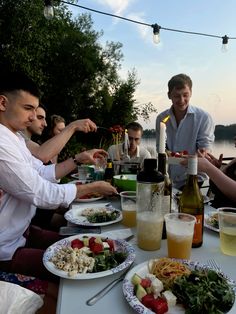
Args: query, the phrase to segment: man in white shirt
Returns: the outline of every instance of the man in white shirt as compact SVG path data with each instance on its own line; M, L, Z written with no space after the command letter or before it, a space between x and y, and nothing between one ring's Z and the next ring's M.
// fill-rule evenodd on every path
M169 116L169 120L166 123L166 133L167 137L166 142L167 150L173 152L178 152L187 151L189 155L197 154L199 148L203 154L209 152L214 141L214 124L211 115L200 108L190 105L190 99L192 95L192 81L190 77L184 74L178 74L171 78L168 83L168 96L172 103L170 108L164 111L157 116L156 123L156 135L157 151L159 151L160 122ZM169 165L169 173L175 188L182 189L186 181L186 169L181 165ZM203 173L198 173L198 180L202 183L208 177Z
M141 140L143 132L143 129L141 125L137 122L130 122L126 127L128 133L129 145L128 150L129 162L138 163L140 163L141 167L142 167L144 159L149 158L151 158L151 154L144 147L140 147ZM117 160L122 160L126 157L125 154L125 143L121 143L117 145L113 145L108 148L108 155L109 157L112 161Z
M44 233L41 229L31 233L29 227L31 220L35 213L36 207L49 208L56 208L61 205L67 208L74 199L91 192L97 192L106 195L117 193L116 189L108 183L103 181L90 183L85 185L66 184L56 185L57 180L66 175L76 168L78 163L94 163L94 158L106 155L105 151L96 149L78 154L61 163L54 165L45 166L41 161L32 156L25 144L25 139L17 132L25 130L36 119L36 110L39 104L39 93L37 88L33 81L23 74L19 73L8 72L0 75L0 187L3 191L0 208L0 268L11 272L20 273L46 279L50 278L50 274L46 271L42 263L42 258L44 251L49 244L58 239L58 235L52 232Z

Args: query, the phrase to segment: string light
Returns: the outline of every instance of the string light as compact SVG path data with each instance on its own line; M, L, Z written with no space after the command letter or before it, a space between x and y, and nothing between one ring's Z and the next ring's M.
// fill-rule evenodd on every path
M221 47L222 52L227 52L228 50L228 36L226 35L222 37L222 49Z
M154 43L159 43L160 41L160 29L168 31L183 33L193 35L204 36L209 37L218 38L222 39L222 51L225 51L224 52L228 50L228 43L229 39L232 40L236 39L236 37L230 37L226 35L224 36L209 34L205 33L195 32L183 30L168 28L159 25L155 23L156 24L150 24L131 19L98 10L90 8L73 3L61 0L60 2L66 4L80 8L97 13L113 17L141 25L147 26L152 28L153 30L153 39ZM52 4L52 0L43 0L45 1L45 5L44 12L45 17L51 19L54 15L53 5Z
M52 0L44 0L45 5L44 10L44 12L43 12L46 19L50 20L51 19L54 17L54 11L53 4Z
M154 24L152 25L153 31L153 41L156 45L157 44L160 42L160 26L158 24Z

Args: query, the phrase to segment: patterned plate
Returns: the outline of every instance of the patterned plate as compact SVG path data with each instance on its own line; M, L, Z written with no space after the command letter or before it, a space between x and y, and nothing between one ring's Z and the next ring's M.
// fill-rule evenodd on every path
M114 274L123 270L130 266L133 262L135 258L135 251L131 244L123 240L116 240L112 239L114 242L115 250L118 251L127 253L127 257L125 261L116 267L105 271L93 273L85 273L77 274L73 277L69 277L66 271L61 270L57 269L55 265L50 261L53 256L63 247L70 246L71 241L75 239L82 239L83 236L94 237L101 237L101 234L81 234L79 235L75 235L61 240L55 243L48 248L45 252L43 258L43 263L47 270L56 275L63 278L72 279L92 279L96 278L103 277Z
M144 306L138 299L135 295L134 292L134 287L132 283L131 282L132 276L136 273L142 277L146 277L145 276L148 272L148 261L145 262L140 264L132 268L127 274L123 282L123 292L126 299L130 305L137 313L142 314L153 314L153 311L152 311ZM181 262L189 267L189 268L194 269L210 269L210 267L196 262L185 260L181 260ZM181 314L185 313L185 309L181 305L177 305L174 307L169 309L168 314ZM232 280L222 273L221 273L227 280L230 285L232 285L233 288L236 294L236 283ZM236 313L236 304L234 303L232 310L231 308L232 313Z

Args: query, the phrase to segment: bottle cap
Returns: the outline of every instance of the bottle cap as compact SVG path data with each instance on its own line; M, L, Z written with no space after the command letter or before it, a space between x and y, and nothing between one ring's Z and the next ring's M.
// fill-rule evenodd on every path
M153 158L147 158L149 159L144 159L144 169L147 170L155 170L157 167L157 159Z

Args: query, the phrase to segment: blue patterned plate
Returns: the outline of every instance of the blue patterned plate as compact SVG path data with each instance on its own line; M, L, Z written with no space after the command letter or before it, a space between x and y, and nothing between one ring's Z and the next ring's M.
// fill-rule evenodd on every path
M142 314L153 314L153 311L152 311L143 305L134 294L134 287L132 283L131 282L132 276L136 273L142 277L145 277L148 272L148 261L146 261L132 268L127 274L123 282L123 292L126 299L130 305L137 313ZM199 263L200 262L196 262L185 260L177 260L180 261L191 269L210 269L210 267ZM185 313L185 311L184 307L180 305L176 305L175 307L171 308L168 310L168 314L181 314ZM221 272L220 272L227 280L228 282L233 288L236 294L236 283ZM229 313L236 313L236 303L234 303L233 307Z
M127 257L123 263L112 269L100 272L92 273L78 273L74 276L70 277L67 272L59 269L51 262L51 258L64 246L70 247L71 241L75 239L81 239L85 236L90 237L101 237L101 234L81 234L79 235L75 235L61 240L55 243L48 248L45 252L43 258L43 263L47 270L56 275L63 278L72 279L92 279L96 278L103 277L114 274L123 270L130 266L133 262L135 258L135 251L131 244L130 244L124 240L115 240L111 238L113 240L115 249L117 251L127 253Z

